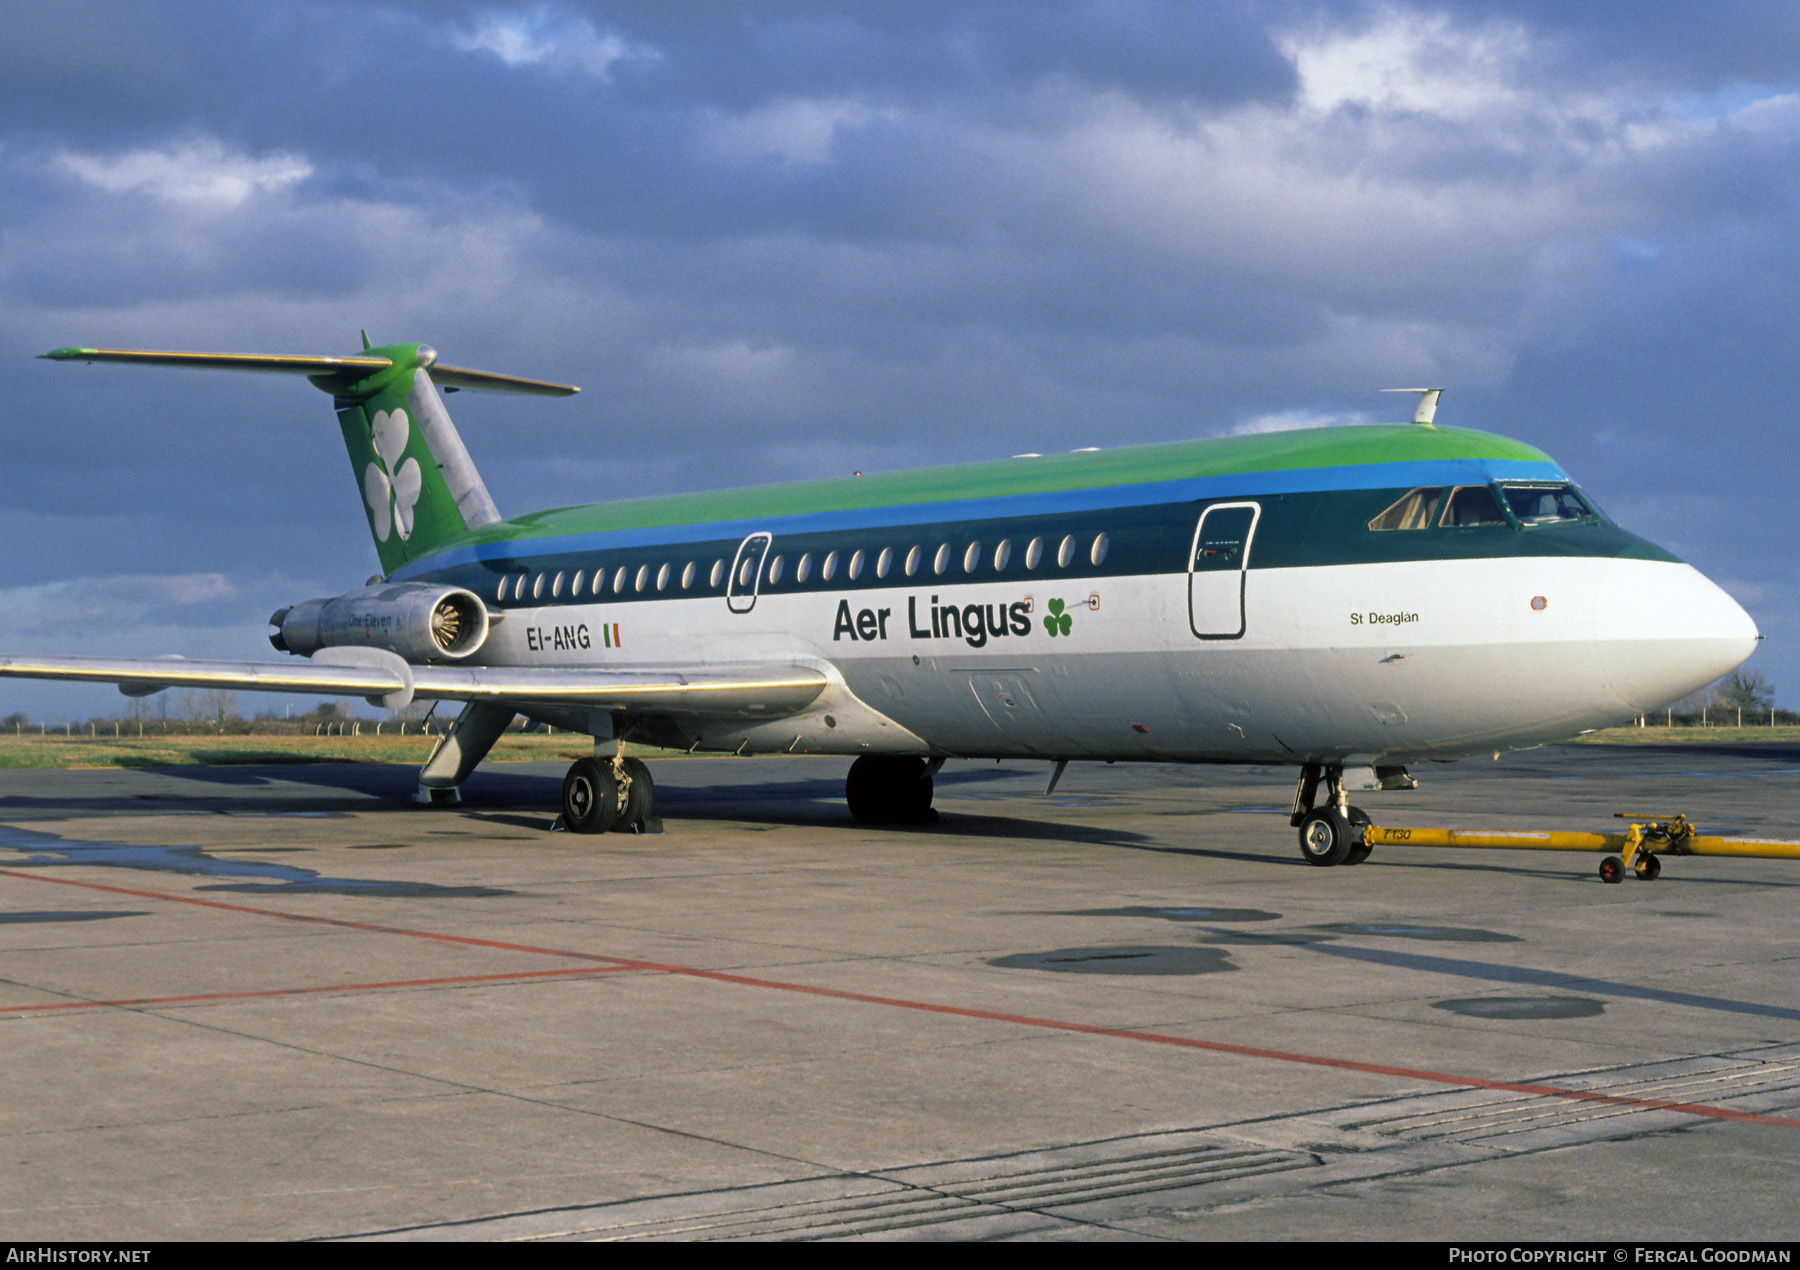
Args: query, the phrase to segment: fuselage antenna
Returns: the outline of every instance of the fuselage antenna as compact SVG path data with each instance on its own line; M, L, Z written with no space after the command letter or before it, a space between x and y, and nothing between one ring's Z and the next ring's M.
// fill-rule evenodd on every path
M1380 390L1386 392L1416 393L1420 396L1412 423L1423 426L1433 426L1436 408L1442 389L1435 387L1426 388L1397 388Z

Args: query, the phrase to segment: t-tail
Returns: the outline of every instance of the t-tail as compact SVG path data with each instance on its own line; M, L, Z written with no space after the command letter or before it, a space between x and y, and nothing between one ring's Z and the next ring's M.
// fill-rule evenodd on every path
M65 348L41 355L49 360L126 363L306 375L313 384L331 395L384 575L476 528L502 519L436 390L475 389L562 397L579 391L575 387L441 365L430 345L405 344L367 347L360 355L345 357L197 353L79 348Z

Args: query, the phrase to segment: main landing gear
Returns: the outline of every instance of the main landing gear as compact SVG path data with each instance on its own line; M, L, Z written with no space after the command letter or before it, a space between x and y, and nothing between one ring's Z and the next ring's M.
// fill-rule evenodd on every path
M887 755L864 755L854 761L846 779L846 798L852 815L859 823L880 825L932 823L939 818L932 806L934 773L941 768L943 760Z
M564 778L562 797L562 827L578 833L629 832L638 833L659 832L661 826L654 813L654 786L647 765L635 758L610 759L590 756L575 761Z
M1296 793L1290 822L1297 828L1302 857L1310 864L1323 867L1358 864L1368 857L1372 848L1364 839L1371 819L1360 809L1348 805L1342 766L1308 764L1303 767ZM1321 781L1327 786L1327 805L1316 805Z

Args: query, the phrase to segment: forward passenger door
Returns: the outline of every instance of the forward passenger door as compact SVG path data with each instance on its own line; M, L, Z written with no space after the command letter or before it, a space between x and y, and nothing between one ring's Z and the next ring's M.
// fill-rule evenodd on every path
M1214 504L1203 511L1194 536L1189 575L1189 605L1191 630L1201 639L1237 639L1245 633L1246 622L1244 598L1249 557L1260 514L1260 504L1248 501Z

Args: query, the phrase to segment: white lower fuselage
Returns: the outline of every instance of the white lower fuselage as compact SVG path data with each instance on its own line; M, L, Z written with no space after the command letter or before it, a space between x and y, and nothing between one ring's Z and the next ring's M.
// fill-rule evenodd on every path
M488 665L693 669L764 662L818 668L832 683L805 713L759 724L691 716L645 724L643 740L703 750L829 754L904 752L951 756L1234 762L1396 763L1521 747L1628 720L1708 683L1743 661L1757 637L1752 622L1729 597L1687 564L1661 560L1536 556L1248 569L1209 598L1204 573L1062 578L1049 571L960 585L947 576L894 577L892 586L785 592L777 585L750 596L646 597L511 608L476 660ZM951 631L948 610L980 622L976 634ZM1210 602L1227 613L1211 621L1201 611ZM1045 617L1067 616L1052 635Z

